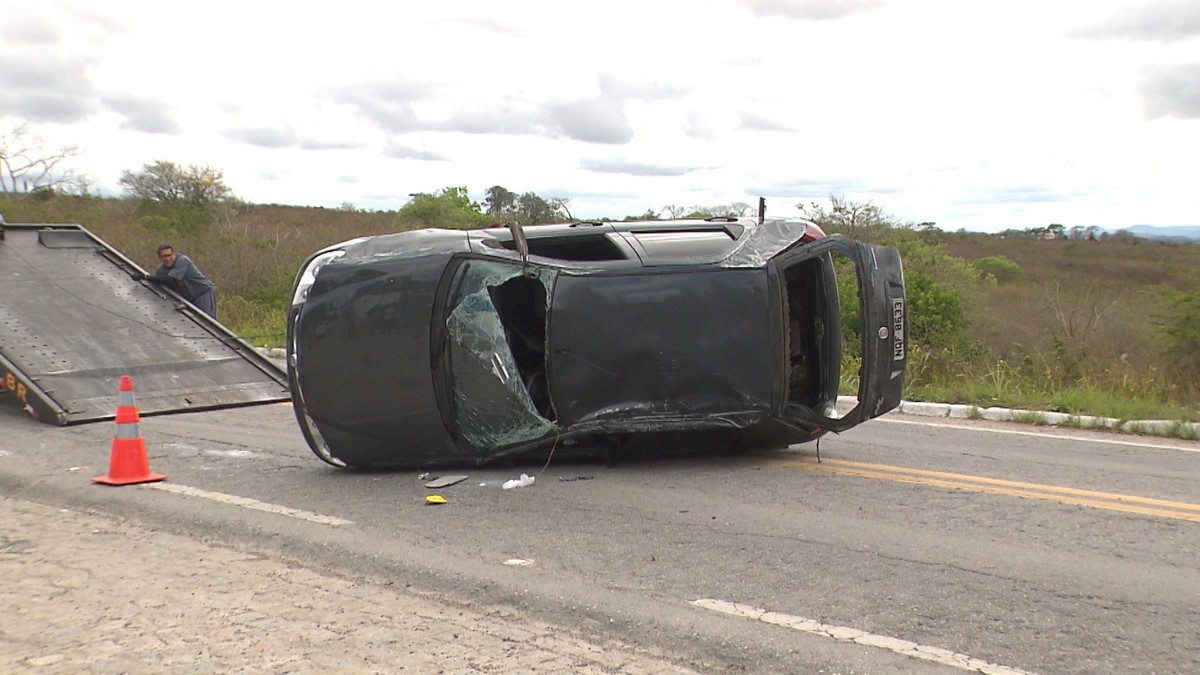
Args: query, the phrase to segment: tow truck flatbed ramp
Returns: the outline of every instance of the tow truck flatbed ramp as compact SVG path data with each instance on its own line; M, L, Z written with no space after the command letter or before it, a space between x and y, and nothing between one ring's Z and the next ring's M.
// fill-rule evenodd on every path
M132 377L140 415L202 410L283 401L290 398L286 372L228 329L170 291L130 275L141 268L80 225L7 224L0 245L0 372L0 399L15 396L24 409L41 421L61 425L114 419L121 375Z

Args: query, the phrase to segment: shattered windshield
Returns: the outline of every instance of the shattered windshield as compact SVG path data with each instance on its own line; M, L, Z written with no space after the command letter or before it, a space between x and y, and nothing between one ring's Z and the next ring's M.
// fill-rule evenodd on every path
M468 260L460 269L455 291L450 298L451 308L446 320L454 410L453 419L459 433L475 448L485 451L543 438L554 430L545 375L545 321L551 272L543 269L489 261Z

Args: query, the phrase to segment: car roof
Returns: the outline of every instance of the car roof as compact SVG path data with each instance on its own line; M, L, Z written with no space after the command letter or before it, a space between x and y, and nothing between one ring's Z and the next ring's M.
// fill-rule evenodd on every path
M623 221L578 221L566 223L531 225L521 228L532 256L589 264L613 263L627 260L649 266L689 264L716 264L731 258L738 260L734 266L755 266L809 234L811 239L821 236L817 227L808 221L774 219L761 222L753 218L719 217L721 218ZM477 250L516 250L511 226L495 225L488 228L469 232Z

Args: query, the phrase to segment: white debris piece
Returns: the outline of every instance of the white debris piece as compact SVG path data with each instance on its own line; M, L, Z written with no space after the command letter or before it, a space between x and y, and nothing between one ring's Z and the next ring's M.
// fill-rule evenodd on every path
M512 479L503 483L502 488L505 490L522 487L526 487L533 484L536 478L523 473L519 479Z

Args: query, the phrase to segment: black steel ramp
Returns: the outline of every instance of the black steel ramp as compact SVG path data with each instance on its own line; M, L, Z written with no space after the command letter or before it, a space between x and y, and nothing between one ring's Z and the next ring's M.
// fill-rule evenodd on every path
M148 282L132 280L130 272L140 268L80 225L8 225L0 245L0 366L3 388L0 399L13 397L33 416L48 423L63 425L114 418L121 375L132 376L137 407L141 415L219 408L289 400L286 372L232 332L174 294Z

